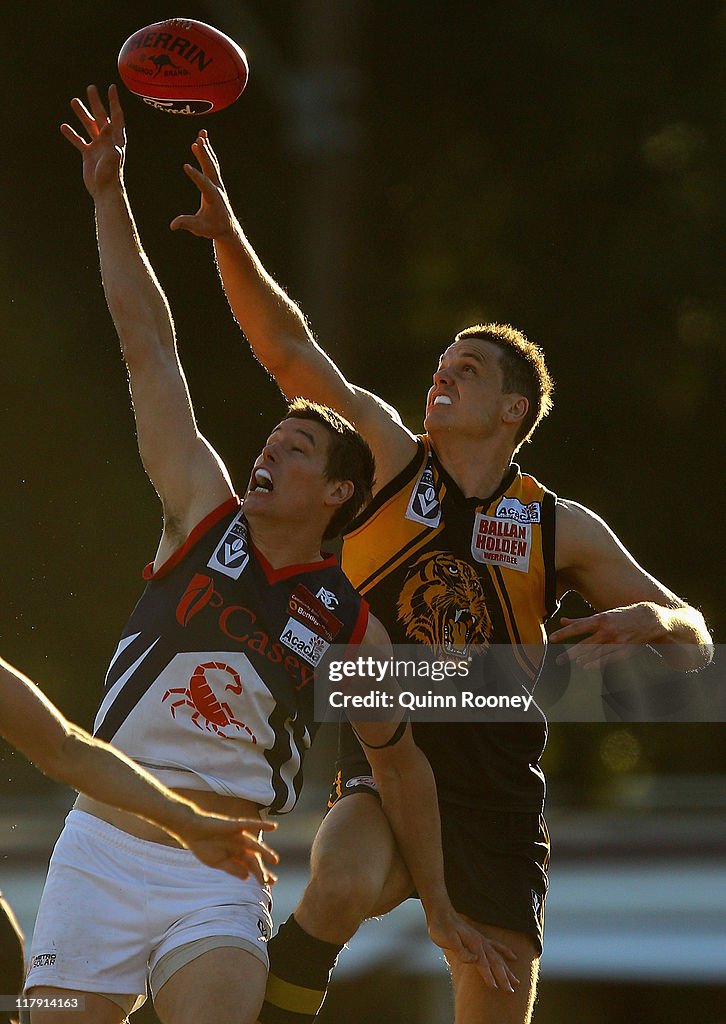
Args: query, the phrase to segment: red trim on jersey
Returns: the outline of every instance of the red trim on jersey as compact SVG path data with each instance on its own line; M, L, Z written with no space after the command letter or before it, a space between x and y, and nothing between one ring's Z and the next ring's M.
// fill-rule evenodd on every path
M366 600L361 597L361 602L358 617L346 649L346 657L351 656L355 648L359 646L365 635L368 626L369 618L369 606Z
M182 561L185 556L200 539L206 533L222 518L240 506L240 498L235 494L207 515L203 520L194 527L180 547L175 550L156 572L153 571L154 562L150 562L144 567L142 575L145 580L155 580L165 576Z
M338 563L335 555L330 555L317 562L284 566L275 569L252 541L252 548L269 584L275 584L292 576L315 571L332 567L337 567Z

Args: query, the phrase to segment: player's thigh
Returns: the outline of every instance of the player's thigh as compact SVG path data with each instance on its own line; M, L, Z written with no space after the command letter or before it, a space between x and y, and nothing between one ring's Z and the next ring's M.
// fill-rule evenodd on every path
M83 1009L30 1009L31 1024L121 1024L126 1018L127 1010L104 995L51 987L35 986L26 993L29 999L39 998L44 1000L69 1002L75 999Z
M157 992L154 1001L155 1010L163 1024L253 1024L262 1005L267 977L267 969L260 959L242 948L222 947L205 952L178 970Z
M465 918L473 926L490 939L499 941L509 946L517 956L517 960L508 964L520 982L514 993L487 987L475 966L470 964L464 964L452 958L449 962L454 990L455 1006L455 1024L530 1024L535 999L539 967L539 954L531 937L524 933L476 922Z
M368 793L357 793L339 800L331 809L320 826L311 850L311 888L342 893L364 890L371 899L367 917L383 913L400 903L413 890L410 876L401 856L389 822L377 797Z

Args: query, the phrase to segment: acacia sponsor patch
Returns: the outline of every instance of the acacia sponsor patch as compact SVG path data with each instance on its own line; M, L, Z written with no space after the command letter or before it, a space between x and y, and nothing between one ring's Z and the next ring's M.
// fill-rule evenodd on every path
M471 553L475 560L482 563L495 564L521 572L528 572L532 540L530 523L521 523L476 513L471 542Z
M295 618L290 616L280 635L280 641L312 666L317 666L325 653L331 645L321 637Z
M541 523L541 503L537 501L533 501L527 504L522 503L517 497L503 496L497 506L495 513L495 517L510 519L522 523Z

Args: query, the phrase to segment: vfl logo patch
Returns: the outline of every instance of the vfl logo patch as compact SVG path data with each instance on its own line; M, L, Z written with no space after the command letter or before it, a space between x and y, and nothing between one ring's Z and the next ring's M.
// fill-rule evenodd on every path
M439 524L441 519L441 507L436 491L431 456L429 456L427 463L418 478L412 492L405 515L407 519L435 529Z
M321 637L295 618L290 617L283 629L280 638L281 642L314 667L318 665L323 656L331 645Z
M207 567L223 574L234 580L238 579L246 567L249 561L249 548L246 524L242 521L243 513L241 509L235 517L207 563Z
M35 956L32 962L32 969L36 968L51 967L55 965L57 959L57 955L53 953L46 953Z
M499 565L519 572L528 573L529 567L531 544L531 523L523 524L477 513L474 523L471 542L471 554L477 562Z
M525 505L517 497L504 497L500 501L495 512L495 517L510 519L522 523L541 523L541 506L540 502L534 501Z
M343 625L341 621L329 611L327 607L302 584L298 584L293 591L288 602L288 609L291 615L298 621L323 637L329 643L333 643Z

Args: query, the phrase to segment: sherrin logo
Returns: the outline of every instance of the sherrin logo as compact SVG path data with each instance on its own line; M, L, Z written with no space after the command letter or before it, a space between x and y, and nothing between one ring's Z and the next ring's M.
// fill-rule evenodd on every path
M281 642L287 646L311 665L317 666L330 645L318 635L314 633L296 619L290 617L287 622L280 636Z

